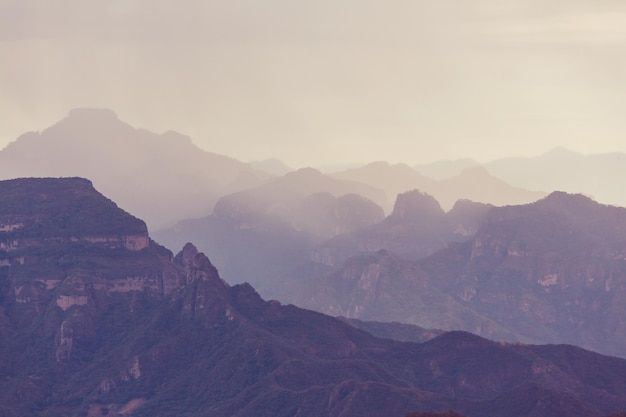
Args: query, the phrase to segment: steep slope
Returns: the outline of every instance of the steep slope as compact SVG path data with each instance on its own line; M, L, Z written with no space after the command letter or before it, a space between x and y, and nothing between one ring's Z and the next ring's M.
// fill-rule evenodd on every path
M75 339L93 333L94 329L90 323L98 313L98 306L113 295L139 291L156 300L170 294L180 283L181 273L172 265L170 252L150 240L145 223L125 212L96 191L88 180L77 178L49 179L21 179L0 181L0 289L4 320L12 323L4 329L11 332L28 327L42 315L46 315L45 336L56 335L54 347L57 361L68 359L72 354Z
M175 132L167 132L160 135L144 130L135 128L122 121L110 110L90 109L75 109L64 119L41 132L26 133L0 151L0 179L27 177L83 177L91 179L99 189L129 210L145 219L151 229L168 226L183 218L202 216L208 214L219 197L257 183L270 175L252 170L249 166L231 158L203 151L194 145L189 138Z
M518 416L599 416L617 412L626 408L626 360L606 357L569 346L507 346L461 332L446 333L420 345L376 338L329 316L262 299L249 284L230 286L222 280L209 259L189 243L175 258L152 243L139 250L79 237L109 235L97 227L100 217L117 220L120 236L146 232L144 226L93 191L86 180L18 180L40 184L23 183L34 209L15 222L25 198L7 192L1 207L14 207L3 213L3 228L17 244L3 253L0 280L0 312L0 332L10 332L10 337L0 339L0 414L7 417L28 416L204 416L318 417L403 416L409 412L454 410L477 417L498 416L493 410L530 410ZM68 277L58 286L40 285L37 299L25 299L17 286L25 282L26 274L14 274L41 258ZM121 279L109 271L131 271L134 277L143 267L157 273L171 272L180 284L167 293L152 290L147 279L140 285L120 291L101 285ZM82 221L69 227L70 233L54 229L70 207L88 207L100 216L92 219L85 212ZM28 276L31 282L46 278L46 267ZM26 306L31 314L27 324L17 310ZM25 232L36 229L40 224L41 242ZM548 404L539 415L529 405ZM80 284L71 279L74 271L82 272ZM71 305L59 301L63 295L74 297ZM59 251L53 259L43 256L52 248ZM30 245L22 245L25 238L34 239ZM90 196L88 205L83 204L85 194Z

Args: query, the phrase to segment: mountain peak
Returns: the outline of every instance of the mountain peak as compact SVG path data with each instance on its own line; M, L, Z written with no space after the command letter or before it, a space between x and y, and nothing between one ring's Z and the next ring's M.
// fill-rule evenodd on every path
M445 214L440 205L435 198L430 195L417 190L413 190L398 194L394 208L390 218L400 221L413 221L425 218L432 218L432 216L442 216Z

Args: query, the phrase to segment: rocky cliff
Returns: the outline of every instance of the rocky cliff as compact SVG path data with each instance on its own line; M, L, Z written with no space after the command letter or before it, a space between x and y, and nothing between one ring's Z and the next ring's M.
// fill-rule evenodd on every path
M95 320L101 314L101 306L119 295L129 303L138 294L160 299L169 294L180 285L181 275L172 263L170 252L150 240L145 223L120 209L116 204L96 191L89 180L78 178L26 178L0 182L0 273L4 316L18 329L27 328L44 319L43 338L54 335L55 357L57 362L68 361L72 356L78 339L93 335L96 330Z

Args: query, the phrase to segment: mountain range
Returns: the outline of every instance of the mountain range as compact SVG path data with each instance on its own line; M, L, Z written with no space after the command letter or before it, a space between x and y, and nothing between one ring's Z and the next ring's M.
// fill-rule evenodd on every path
M556 192L532 204L489 208L469 239L450 243L444 248L418 260L412 260L388 250L366 255L355 255L330 271L307 280L291 297L297 304L331 314L369 320L413 323L426 328L461 329L496 339L541 343L571 343L601 352L626 357L624 310L626 271L626 208L602 205L584 196ZM423 215L423 221L429 225L436 221Z
M378 417L453 410L468 416L598 417L626 410L626 361L563 345L538 346L498 343L464 332L447 332L420 344L378 338L330 316L273 301L264 301L249 284L228 285L208 258L188 243L176 256L150 239L145 224L97 192L89 181L77 178L61 179L19 179L0 182L0 413L4 416L207 416L363 416Z

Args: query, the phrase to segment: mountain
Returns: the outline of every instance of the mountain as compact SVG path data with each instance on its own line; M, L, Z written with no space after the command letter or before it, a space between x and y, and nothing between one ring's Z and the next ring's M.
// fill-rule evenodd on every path
M392 165L385 162L375 162L362 167L331 174L336 178L362 182L368 184L385 191L387 203L380 203L387 211L391 208L390 204L394 201L397 195L410 190L417 189L432 196L440 203L444 210L450 210L458 200L468 200L496 205L503 205L529 203L545 196L544 192L535 192L512 186L492 175L485 169L471 164L457 174L440 180L433 179L404 164L398 164Z
M497 206L525 204L535 201L545 196L545 192L530 191L526 189L513 186L492 175L484 167L471 167L463 170L460 174L440 181L436 190L431 192L444 207L452 207L454 203L460 199L464 199L477 202L488 203ZM532 190L543 189L541 188L529 188Z
M459 175L462 171L468 168L476 167L480 165L476 160L466 159L436 161L431 163L418 164L413 166L414 169L422 174L427 176L436 180L442 180Z
M0 362L0 414L4 416L172 416L293 416L310 417L403 416L410 412L442 412L452 409L469 416L600 416L626 409L626 360L608 357L570 346L531 346L496 343L464 332L448 332L422 344L382 340L329 316L261 298L249 284L229 286L204 254L188 243L175 257L149 240L127 246L127 236L147 237L145 225L96 192L88 181L77 179L31 179L0 182L2 261L0 268L0 333ZM175 277L167 291L152 283ZM38 293L25 291L28 284Z
M556 192L532 204L491 208L482 218L475 233L466 241L451 242L444 248L424 258L412 261L388 251L352 257L329 272L309 278L294 298L300 305L330 314L375 321L397 321L415 324L426 328L461 329L493 338L538 343L571 343L607 354L626 356L625 292L626 272L626 208L602 205L584 196Z
M385 216L381 208L362 194L376 196L379 192L371 187L354 182L337 180L324 175L313 169L305 168L268 181L263 185L225 196L218 201L212 215L204 218L181 221L172 228L155 232L154 236L170 248L181 247L186 241L193 241L203 251L209 254L227 281L232 283L251 282L263 295L275 298L284 285L283 281L289 273L310 261L310 252L317 243L337 235L345 234L382 221ZM243 259L241 253L247 253Z
M74 109L63 120L41 132L26 133L0 151L0 179L27 177L72 177L77 176L90 178L99 189L129 210L145 219L151 229L170 226L180 219L207 215L221 196L258 183L270 176L234 159L203 151L193 144L189 137L171 131L160 135L141 129L137 129L118 119L113 111L101 109Z
M381 161L377 161L358 168L353 168L331 174L333 177L344 180L356 181L370 185L384 191L386 193L384 200L378 203L388 212L393 208L393 204L398 194L411 190L416 189L423 191L432 190L435 186L435 181L428 177L424 176L405 164L391 164Z
M249 162L249 165L253 168L257 170L262 171L278 176L284 175L294 170L288 166L280 160L275 158L265 160Z
M440 288L475 311L488 317L525 338L543 343L562 342L575 344L605 353L626 356L624 333L624 284L626 277L626 209L602 205L584 196L555 192L544 199L529 205L494 208L471 241L451 248L421 262L421 268L431 277L437 276L445 286Z
M390 251L405 259L418 260L446 247L449 242L465 240L475 233L486 214L492 206L465 200L459 200L447 214L432 196L416 190L412 190L398 194L392 213L382 221L332 238L318 244L312 252L312 258L315 262L332 267L337 267L351 257L358 254L370 254L381 250Z
M484 164L485 168L493 175L513 185L530 189L561 191L585 194L602 203L622 206L626 206L626 198L618 179L626 176L626 154L620 153L610 153L585 155L560 147L535 157L502 158Z

